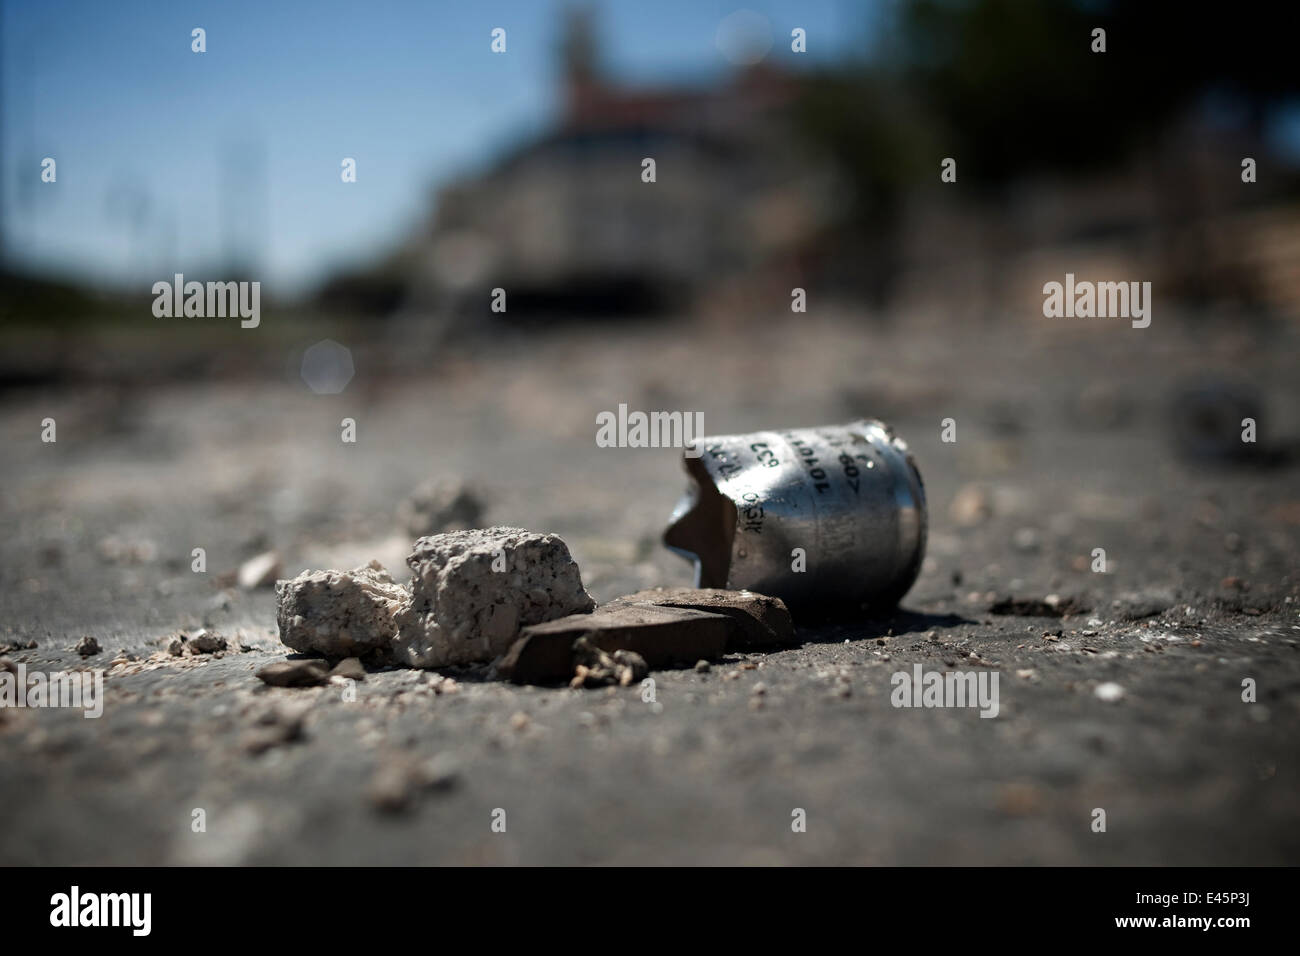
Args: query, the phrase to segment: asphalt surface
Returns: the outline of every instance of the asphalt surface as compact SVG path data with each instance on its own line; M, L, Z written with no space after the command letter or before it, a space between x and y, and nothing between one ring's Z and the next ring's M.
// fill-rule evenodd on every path
M1204 324L1168 313L1144 330L1088 322L951 328L918 319L881 327L856 318L757 321L744 327L636 324L506 333L473 345L437 348L397 369L381 347L351 341L358 374L340 395L314 396L297 377L294 352L196 369L183 380L133 378L129 353L119 377L8 389L0 399L0 655L31 670L105 669L104 716L90 720L74 709L0 710L0 864L828 863L833 864L1294 864L1300 861L1300 784L1295 761L1300 720L1300 485L1290 447L1299 430L1296 333ZM653 704L638 689L515 688L472 670L374 672L354 688L266 688L252 673L289 652L276 639L273 591L235 586L231 572L256 553L278 551L286 577L306 567L351 567L377 557L400 576L408 542L395 505L426 477L462 477L483 497L486 521L561 534L598 601L649 586L690 584L690 568L657 542L685 480L674 451L597 448L594 416L623 402L640 409L701 410L710 433L885 418L913 445L930 500L930 550L920 579L892 618L799 626L799 647L730 657L707 670L656 671ZM1180 388L1233 381L1260 398L1259 443L1235 463L1181 458L1175 436L1222 426L1188 416ZM891 674L923 668L997 671L1000 712L892 707ZM177 659L166 652L176 632L205 626L228 638L229 652ZM72 648L90 634L103 652L83 659ZM1073 614L999 601L1049 599ZM356 419L357 443L339 440L343 417ZM57 420L57 443L39 441L44 418ZM940 441L942 419L956 420L957 442ZM207 571L191 571L193 548L205 548ZM1094 548L1106 550L1107 572L1092 571Z

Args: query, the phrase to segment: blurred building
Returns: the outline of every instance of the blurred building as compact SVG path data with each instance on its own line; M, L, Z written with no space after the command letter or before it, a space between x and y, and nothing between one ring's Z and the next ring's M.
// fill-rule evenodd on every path
M711 304L736 315L782 307L794 286L816 288L823 302L836 297L885 314L929 315L939 322L1041 314L1043 282L1071 273L1098 281L1153 281L1163 307L1177 302L1208 310L1300 317L1300 169L1283 160L1252 125L1212 123L1196 97L1151 119L1135 142L1115 151L1067 144L1034 164L1009 154L1006 176L990 177L964 157L960 186L940 181L938 156L983 128L958 107L942 118L922 91L924 71L846 63L796 74L765 59L703 84L632 87L614 80L600 60L591 12L569 12L560 50L561 109L550 129L511 148L479 173L444 186L425 228L380 269L342 277L322 290L321 301L372 313L405 312L427 324L427 314L482 313L495 286L506 289L511 314L609 314ZM1265 175L1250 184L1241 182L1241 159L1256 156ZM1014 88L1001 94L1014 125L1023 107ZM647 158L655 161L655 182L642 180Z
M478 289L499 284L509 290L510 300L572 307L585 298L599 309L659 304L735 274L775 265L797 254L833 207L830 170L801 153L784 115L797 92L797 77L763 63L742 70L719 86L692 88L626 88L609 80L598 61L590 16L584 11L570 12L562 50L563 110L553 129L506 154L483 174L451 184L440 192L428 236L427 266L440 289ZM654 159L655 182L642 179L645 159Z

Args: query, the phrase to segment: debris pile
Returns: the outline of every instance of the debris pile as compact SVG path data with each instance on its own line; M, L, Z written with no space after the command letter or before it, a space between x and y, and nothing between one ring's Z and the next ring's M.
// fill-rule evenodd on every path
M173 657L194 656L217 653L228 649L228 643L225 638L214 632L205 629L201 629L192 634L181 631L168 643L168 651Z
M584 661L580 643L610 654L629 652L644 660L648 667L690 666L723 656L726 652L762 646L772 648L792 642L795 631L787 607L778 599L748 591L713 589L674 588L643 591L613 600L587 616L575 615L523 629L519 638L497 665L497 674L517 683L552 683L569 678Z
M628 686L645 678L648 672L646 661L636 652L625 650L617 650L611 655L593 645L584 637L574 642L572 650L576 663L570 686L575 687Z
M259 679L276 686L316 686L335 676L364 679L364 665L424 668L494 663L495 675L519 683L565 683L587 687L631 684L642 679L651 668L694 665L736 650L777 647L791 642L795 631L783 601L749 591L685 588L642 590L597 607L582 583L580 571L562 538L515 528L499 527L456 531L419 538L406 561L413 575L409 585L399 584L378 562L348 571L309 571L276 583L280 640L296 651L342 662L332 671L324 661L298 658L268 665L257 672Z
M580 640L609 654L619 651L635 652L652 668L694 663L701 658L716 658L725 654L732 625L726 616L682 608L675 608L636 603L620 604L616 600L587 615L574 615L524 629L497 668L499 674L517 683L551 683L566 679L576 671L575 646Z

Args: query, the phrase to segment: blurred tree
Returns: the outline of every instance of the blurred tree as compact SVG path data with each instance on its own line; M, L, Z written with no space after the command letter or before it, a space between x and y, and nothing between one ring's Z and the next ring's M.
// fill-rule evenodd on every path
M1109 163L1198 98L1211 91L1224 91L1244 99L1258 130L1267 109L1300 90L1300 75L1294 68L1293 42L1284 5L1243 0L1230 6L1187 0L1180 2L1083 3L1066 0L919 0L900 8L900 66L907 79L952 132L967 169L981 182L997 183L1035 169L1068 169ZM1092 53L1092 30L1099 27L1106 31L1106 52Z
M801 110L809 137L842 157L874 203L888 202L879 193L933 174L933 152L915 165L917 144L943 143L944 155L960 156L963 182L995 186L1035 170L1092 167L1108 164L1162 127L1173 115L1210 91L1241 99L1258 133L1268 110L1300 94L1300 72L1295 69L1290 14L1284 4L1246 0L1227 6L1191 0L1180 2L1085 3L1060 0L917 0L900 6L871 67L855 66L813 77ZM1092 53L1092 29L1106 29L1107 52Z
M918 0L900 5L866 33L867 59L810 75L792 119L812 148L830 155L849 185L835 242L842 248L861 243L865 278L878 295L886 295L902 194L913 184L938 183L939 159L957 156L963 194L983 191L995 201L1007 185L1035 173L1103 168L1158 140L1171 123L1212 92L1240 106L1250 133L1261 136L1269 110L1295 99L1300 89L1287 6L1256 0L1214 5L1197 0L1118 3L1077 0ZM1106 30L1106 52L1092 52L1093 29Z

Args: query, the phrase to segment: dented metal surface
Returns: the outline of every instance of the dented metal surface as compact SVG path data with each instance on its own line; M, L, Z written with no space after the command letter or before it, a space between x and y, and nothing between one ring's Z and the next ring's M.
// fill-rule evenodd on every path
M927 516L922 480L906 444L880 421L864 419L849 424L702 438L703 455L683 460L692 484L674 512L664 536L665 545L696 563L696 587L743 588L774 596L801 608L894 605L917 578L925 551Z

